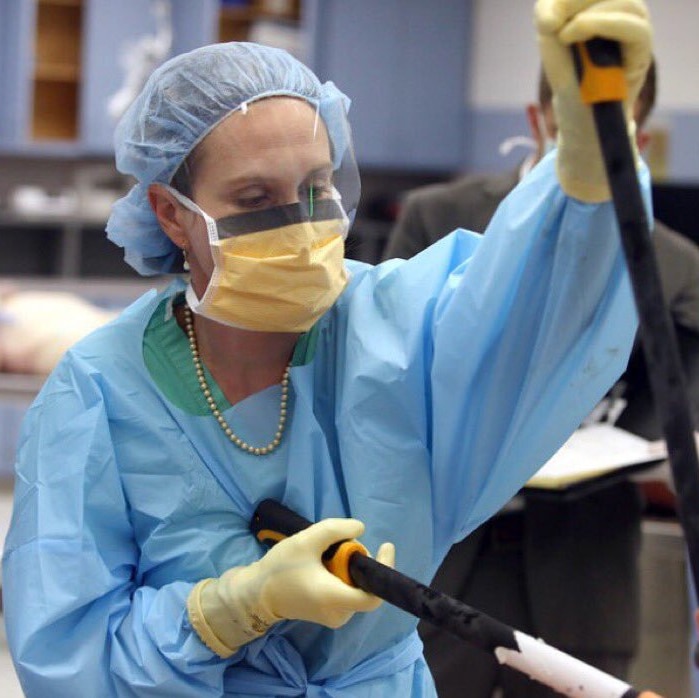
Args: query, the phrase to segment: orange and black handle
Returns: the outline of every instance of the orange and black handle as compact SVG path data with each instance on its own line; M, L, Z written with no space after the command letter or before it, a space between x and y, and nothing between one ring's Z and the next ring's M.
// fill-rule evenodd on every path
M639 318L640 332L657 413L667 445L670 464L677 494L678 514L685 536L695 592L699 603L699 467L690 402L673 323L663 295L658 267L629 138L623 106L627 94L625 86L618 84L623 81L621 49L615 41L595 39L574 47L573 54L580 82L582 100L591 105L620 231L621 240L631 280ZM695 662L699 663L699 655L695 651Z
M281 540L310 526L310 522L293 511L279 504L275 501L270 499L261 501L254 514L250 526L252 532L261 543L270 546ZM368 557L368 551L362 544L355 540L347 540L336 543L328 548L322 556L323 563L330 572L351 586L358 586L351 577L349 566L351 557L356 553Z
M592 105L604 102L622 102L628 98L628 89L622 65L621 47L617 42L598 38L574 46L573 58L579 82L581 98L584 104Z
M521 633L493 618L372 559L360 543L360 549L344 548L346 541L330 547L322 558L331 571L340 567L342 572L333 572L341 578L348 577L351 584L377 596L412 615L438 626L477 647L494 655L498 661L565 695L589 698L652 698L653 694L640 693L629 685L559 651ZM274 500L264 500L257 506L250 523L250 529L260 542L269 546L310 526L311 522ZM341 561L335 566L330 561L336 557Z
M482 614L439 592L435 591L371 558L364 547L355 541L344 541L330 547L323 555L324 564L337 576L354 586L376 595L414 615L456 632L483 649L490 650L500 646L515 649L517 645L513 638L512 629ZM310 526L311 522L275 500L267 499L259 503L250 522L250 530L261 543L271 545ZM359 545L361 550L352 549L353 544ZM339 562L332 562L336 556Z

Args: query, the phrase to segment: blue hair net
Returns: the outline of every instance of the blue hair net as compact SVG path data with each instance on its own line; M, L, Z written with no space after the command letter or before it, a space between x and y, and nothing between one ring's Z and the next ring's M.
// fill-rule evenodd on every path
M303 98L317 108L328 130L333 151L334 167L338 170L344 157L353 157L350 134L346 116L350 101L332 82L321 83L311 70L285 51L252 43L233 42L206 46L175 57L153 72L140 94L127 110L116 127L114 140L117 170L136 178L138 182L127 195L114 204L107 225L108 238L125 249L125 260L141 274L148 275L181 271L182 253L162 231L148 201L147 188L154 182L168 184L187 155L223 119L246 103L269 96L291 96ZM357 181L356 201L350 202L350 214L359 197Z

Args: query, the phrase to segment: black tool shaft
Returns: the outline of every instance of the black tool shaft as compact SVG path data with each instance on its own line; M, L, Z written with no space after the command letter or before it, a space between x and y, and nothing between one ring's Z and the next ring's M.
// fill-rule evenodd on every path
M659 272L642 197L622 104L618 102L604 102L593 105L593 113L607 174L639 317L640 333L657 413L667 445L669 459L677 493L678 513L686 539L695 590L699 579L699 464L694 437L690 403L673 323L664 299Z
M427 622L432 623L494 656L501 662L564 695L576 698L634 698L640 694L627 684L520 632L455 599L433 589L361 553L356 552L343 559L347 569L341 576L358 587ZM259 541L271 545L310 526L310 522L285 506L273 500L264 500L258 505L249 526ZM321 556L326 563L344 544L338 541Z
M499 646L516 649L517 645L511 628L456 600L388 567L365 555L353 554L348 558L347 569L348 575L356 586L383 599L409 613L446 629L484 650L491 651ZM279 534L284 537L292 535L310 526L311 522L283 505L273 500L264 500L258 504L250 524L251 530L260 541L272 545L279 540ZM327 561L327 553L337 547L337 543L322 557Z
M498 646L517 650L518 646L512 628L461 602L421 583L368 557L355 553L350 559L350 575L357 586L368 592L376 595L410 614L440 627L482 649L492 653Z

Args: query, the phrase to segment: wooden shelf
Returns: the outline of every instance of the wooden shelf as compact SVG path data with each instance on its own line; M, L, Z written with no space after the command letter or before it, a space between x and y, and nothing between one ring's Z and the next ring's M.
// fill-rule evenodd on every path
M81 48L82 10L80 6L42 5L38 6L35 45L36 64L51 63L72 64L76 65L80 64Z
M32 136L34 140L72 140L78 137L78 85L73 82L37 81L34 84L32 126Z
M256 14L251 5L222 5L219 14L220 20L235 23L248 23L254 21Z
M81 7L82 3L82 0L38 0L38 5L49 6L72 7Z
M35 62L33 80L33 106L31 124L31 136L33 140L74 140L78 137L83 7L83 0L39 0L37 10L35 45Z
M219 19L218 32L218 42L245 41L248 37L250 24L254 21L249 12L249 8L242 8L233 7L222 9ZM245 12L239 11L244 9Z
M258 18L277 19L291 21L300 21L300 0L254 0L253 4L253 8Z
M222 42L233 41L244 41L248 39L251 24L260 20L276 20L286 22L296 23L300 21L300 0L255 0L251 3L246 5L222 5L219 14L219 27L218 40Z
M61 64L45 63L36 65L34 79L35 81L74 82L79 82L80 78L80 67L72 64Z

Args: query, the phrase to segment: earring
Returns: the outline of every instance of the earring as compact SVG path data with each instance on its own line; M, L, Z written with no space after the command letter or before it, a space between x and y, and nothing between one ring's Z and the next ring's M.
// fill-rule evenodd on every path
M183 269L186 273L190 271L190 265L187 258L188 252L186 248L182 248L183 260Z

